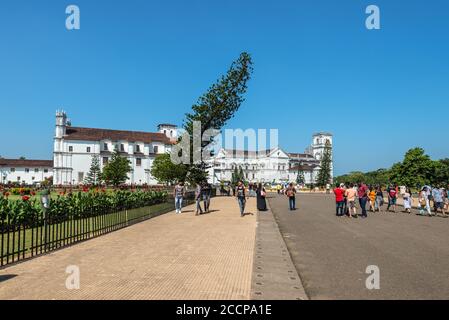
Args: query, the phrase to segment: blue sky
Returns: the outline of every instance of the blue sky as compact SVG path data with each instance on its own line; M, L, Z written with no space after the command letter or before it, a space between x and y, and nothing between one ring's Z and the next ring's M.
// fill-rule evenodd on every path
M204 0L124 1L75 0L71 2L50 0L34 1L19 0L0 3L0 116L0 154L4 157L51 158L55 109L66 109L75 126L154 131L157 124L163 122L182 123L184 114L243 50L252 54L255 69L244 104L228 128L279 128L280 145L288 152L303 152L315 131L330 131L334 133L335 172L339 174L354 170L369 170L388 166L401 159L406 150L415 146L423 147L434 158L449 157L449 148L446 140L449 114L449 2L445 0L297 1ZM69 31L65 28L65 7L70 4L77 4L81 11L81 30ZM365 8L370 4L379 5L381 12L381 30L366 30L365 25Z

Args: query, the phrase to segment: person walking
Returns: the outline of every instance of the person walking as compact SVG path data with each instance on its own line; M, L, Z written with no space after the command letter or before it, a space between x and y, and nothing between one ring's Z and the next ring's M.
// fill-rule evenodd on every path
M405 192L402 196L403 198L403 203L405 212L411 214L412 204L412 195L410 190L407 186Z
M442 215L445 217L447 216L445 211L444 204L443 190L437 187L432 190L432 195L434 203L435 212L435 216L439 215L438 214L438 210L441 210Z
M211 194L211 187L208 182L204 182L203 187L202 194L204 207L204 211L205 213L209 213L210 202Z
M380 213L383 206L384 200L382 188L381 186L378 186L376 192L375 210L377 209Z
M430 204L428 196L428 189L427 187L423 187L420 192L419 195L419 215L425 215L427 211L427 215L431 216L430 205Z
M370 206L370 211L375 212L375 205L376 195L376 191L374 187L375 186L371 186L370 185L368 194Z
M448 190L446 188L442 188L443 192L444 206L446 212L449 212L449 199Z
M244 215L244 211L246 202L245 187L242 181L239 181L237 186L235 190L236 198L237 198L240 210L240 214L242 218Z
M180 214L182 212L182 208L183 198L185 195L185 190L183 182L177 182L179 183L175 186L174 191L175 204L176 214Z
M198 216L199 214L203 214L203 211L201 207L202 191L202 187L200 183L199 182L196 186L195 193L196 207L196 211L195 215Z
M354 188L354 186L351 182L351 184L349 184L349 188L345 191L345 195L347 200L348 206L348 217L352 218L356 218L357 216L357 212L356 205L355 201L357 196L357 192Z
M339 217L343 216L344 214L344 193L343 184L338 185L338 183L336 187L333 191L335 195L336 205L336 216Z
M390 213L390 207L393 207L393 212L396 213L396 209L397 195L398 192L396 186L392 186L394 187L390 187L388 191L389 201L387 209Z
M363 182L359 184L358 190L358 194L359 202L362 212L361 216L362 218L366 218L367 216L366 203L367 205L368 199L368 193L367 195L368 189L367 187Z
M295 200L296 191L293 185L293 183L290 183L287 188L285 192L285 193L288 198L289 203L289 207L290 211L296 210L296 198Z
M266 193L265 188L261 185L263 184L259 183L257 189L256 193L257 195L257 209L260 211L265 211L267 210L266 201Z

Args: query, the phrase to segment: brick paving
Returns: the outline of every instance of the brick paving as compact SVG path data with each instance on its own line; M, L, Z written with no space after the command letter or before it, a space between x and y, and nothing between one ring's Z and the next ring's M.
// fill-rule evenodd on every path
M0 270L0 299L173 299L177 300L204 299L250 299L256 227L256 207L254 198L248 199L245 217L241 218L236 200L230 197L213 198L211 205L212 213L194 217L193 206L188 206L180 216L172 212L106 235ZM80 289L67 290L65 284L67 277L66 268L71 265L79 266L80 273Z

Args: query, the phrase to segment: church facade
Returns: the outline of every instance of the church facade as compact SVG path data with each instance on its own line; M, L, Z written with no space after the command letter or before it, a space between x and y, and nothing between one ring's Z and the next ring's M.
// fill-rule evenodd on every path
M114 151L118 150L120 154L131 162L132 171L128 176L127 184L157 184L156 180L151 176L150 171L156 155L165 153L170 151L177 138L177 129L175 125L167 124L158 125L158 132L145 132L76 127L72 127L65 112L59 111L56 114L56 125L54 141L53 164L53 184L58 185L75 185L84 183L94 155L99 157L101 168L108 163Z
M304 184L311 184L315 183L320 167L322 157L325 149L326 141L329 141L332 147L332 134L325 132L320 132L313 135L311 145L302 153L289 153L279 147L261 151L252 151L228 149L220 149L210 162L209 177L210 183L216 184L222 181L231 181L234 170L242 168L246 180L250 182L273 183L279 183L296 182L298 174L302 175ZM331 174L333 177L333 167L331 164Z
M77 127L72 126L65 112L59 110L56 114L56 121L53 145L53 160L34 160L0 159L0 183L36 184L52 177L54 185L77 185L85 183L94 156L98 157L101 169L107 164L115 150L130 161L132 170L129 174L127 183L140 185L144 184L153 185L159 183L150 173L155 157L159 154L169 153L178 138L178 129L176 125L168 124L159 124L157 132L146 132ZM275 183L295 182L299 173L303 176L304 184L311 184L315 182L325 148L326 141L332 142L332 134L324 132L313 134L312 144L302 153L289 153L279 147L261 151L250 151L221 148L208 162L209 183L216 184L226 181L231 181L233 171L242 169L246 180L250 182Z

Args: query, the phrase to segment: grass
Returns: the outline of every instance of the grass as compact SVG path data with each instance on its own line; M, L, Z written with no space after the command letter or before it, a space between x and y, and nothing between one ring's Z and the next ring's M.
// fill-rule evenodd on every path
M47 225L47 248L44 247L45 242L44 237L45 230L43 226L31 228L23 229L19 231L0 234L0 265L2 265L25 258L40 254L46 251L50 251L67 245L92 238L133 224L170 211L174 210L174 203L172 201L150 206L113 213L106 215L75 220L71 220Z

